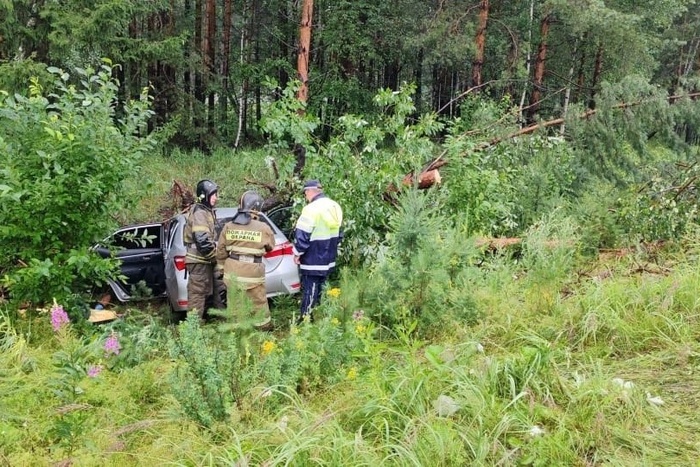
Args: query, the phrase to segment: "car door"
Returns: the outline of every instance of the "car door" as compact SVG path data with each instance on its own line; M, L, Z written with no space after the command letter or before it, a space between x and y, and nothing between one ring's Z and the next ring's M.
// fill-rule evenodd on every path
M188 307L187 279L185 259L186 255L186 249L183 242L183 233L186 222L186 215L180 214L164 222L163 238L166 287L170 305L174 311L186 311Z
M294 213L293 206L289 205L275 207L266 212L265 213L266 217L279 229L290 242L294 241L293 235L295 226L293 216Z
M163 237L163 227L161 223L155 223L124 227L118 230L94 249L104 258L113 257L119 260L121 273L124 279L110 283L113 289L118 288L115 292L119 300L125 301L131 298L135 287L142 280L150 290L153 296L162 296L165 292L165 282L164 261L162 247Z

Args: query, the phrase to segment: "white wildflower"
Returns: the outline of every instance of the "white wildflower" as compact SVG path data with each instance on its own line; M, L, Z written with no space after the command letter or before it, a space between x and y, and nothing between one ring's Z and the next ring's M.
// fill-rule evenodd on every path
M448 417L452 415L458 411L460 407L454 399L449 396L445 395L440 395L437 399L433 401L433 407L437 415L441 417Z
M661 406L665 403L663 399L661 397L657 396L651 396L651 394L647 392L646 395L647 401L653 405L657 406Z
M285 415L280 419L278 423L278 428L281 430L279 431L285 432L288 425L288 416Z
M621 378L613 378L612 381L614 383L620 387L626 389L630 389L634 387L634 383L630 381L626 381Z

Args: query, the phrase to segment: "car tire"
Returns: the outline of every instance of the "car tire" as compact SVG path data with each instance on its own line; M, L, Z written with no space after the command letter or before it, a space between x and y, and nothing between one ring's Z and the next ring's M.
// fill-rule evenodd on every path
M168 301L169 308L169 312L168 321L170 324L174 324L176 325L183 321L187 318L187 311L175 310L171 302Z

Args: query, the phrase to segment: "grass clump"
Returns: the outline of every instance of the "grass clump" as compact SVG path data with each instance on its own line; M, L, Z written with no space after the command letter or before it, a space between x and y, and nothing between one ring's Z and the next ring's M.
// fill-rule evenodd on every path
M100 327L78 324L65 303L69 321L52 317L51 310L0 310L0 460L10 465L73 463L77 465L319 465L696 465L699 446L700 326L698 241L691 233L678 244L598 258L581 255L581 228L560 211L545 216L529 230L518 253L481 251L459 222L444 219L439 198L416 191L399 198L399 209L392 215L373 264L357 269L344 268L331 279L313 323L289 324L296 302L286 297L272 308L277 331L264 334L223 323L202 325L192 319L171 327L152 315L153 309L127 309L121 319ZM193 168L192 182L202 174Z

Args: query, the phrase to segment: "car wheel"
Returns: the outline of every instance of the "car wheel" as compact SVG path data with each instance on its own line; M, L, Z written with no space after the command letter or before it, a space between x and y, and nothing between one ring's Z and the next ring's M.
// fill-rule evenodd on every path
M176 325L183 321L187 318L187 311L175 310L171 302L168 299L169 310L168 323Z

